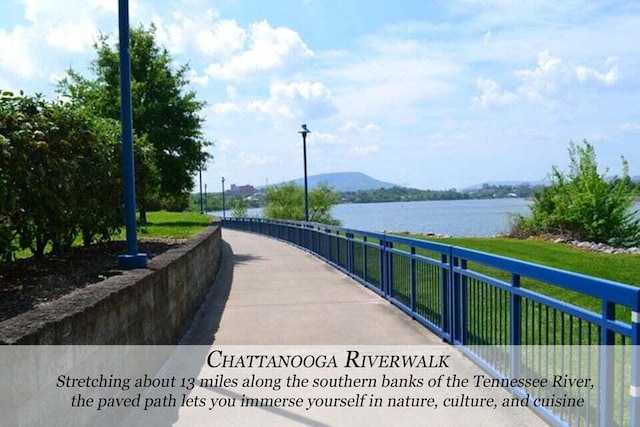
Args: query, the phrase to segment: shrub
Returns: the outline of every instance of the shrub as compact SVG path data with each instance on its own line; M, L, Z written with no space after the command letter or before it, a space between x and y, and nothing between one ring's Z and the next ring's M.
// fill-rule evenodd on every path
M4 91L0 100L0 256L7 261L17 249L29 249L37 257L41 257L49 246L60 252L69 247L81 233L85 244L109 238L119 227L122 221L121 170L119 132L115 122L97 118L79 106L46 101L40 96L17 96Z
M232 217L237 218L246 217L247 215L248 207L246 201L242 198L238 198L235 203L234 208L232 212Z
M304 207L304 189L292 182L277 186L273 186L268 188L265 195L266 205L264 209L264 217L274 219L304 220L305 216ZM340 225L340 221L332 217L331 212L332 206L340 200L338 194L325 184L323 183L309 192L309 221L333 225Z
M576 239L607 243L616 246L628 246L640 244L640 221L632 210L638 190L631 183L628 176L628 163L622 158L623 170L622 178L606 179L607 170L600 175L597 167L595 151L592 145L585 141L582 146L577 146L572 143L569 149L570 164L568 173L564 173L554 166L551 175L551 184L535 194L530 216L517 216L512 224L512 235L535 235L543 233L561 234Z

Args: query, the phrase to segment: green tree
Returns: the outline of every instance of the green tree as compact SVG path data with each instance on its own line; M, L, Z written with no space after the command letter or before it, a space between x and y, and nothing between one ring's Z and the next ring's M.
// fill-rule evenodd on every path
M200 167L208 161L210 155L203 150L210 144L203 139L201 128L203 120L200 113L205 104L196 99L196 93L188 88L188 65L176 67L167 50L156 43L155 26L148 28L141 27L131 30L130 42L133 118L135 135L138 141L147 140L151 146L142 150L142 155L153 156L154 170L141 171L138 178L146 184L137 188L142 223L146 221L146 210L158 198L168 207L180 206L185 210L188 205L188 195L193 187L193 177ZM120 90L118 45L110 43L108 36L102 35L95 46L98 57L90 64L95 78L87 78L72 70L68 71L67 77L61 81L58 90L76 102L86 106L96 115L116 120L120 120Z
M232 217L238 218L247 216L248 207L246 202L244 198L238 198L235 203L234 208L232 212Z
M292 182L277 186L273 186L268 188L265 195L266 205L264 209L264 218L297 220L301 221L305 219L304 204L304 189ZM309 192L309 221L314 222L336 225L340 225L340 221L332 217L331 212L332 207L340 200L338 194L324 183L318 186Z
M595 151L592 145L585 141L580 147L572 143L569 149L569 172L565 173L554 167L551 174L551 185L535 193L530 217L518 216L514 227L526 234L559 233L583 240L608 243L617 246L627 246L640 244L640 221L632 210L638 190L631 185L628 175L628 163L622 158L622 178L607 179L608 169L601 174L598 170Z

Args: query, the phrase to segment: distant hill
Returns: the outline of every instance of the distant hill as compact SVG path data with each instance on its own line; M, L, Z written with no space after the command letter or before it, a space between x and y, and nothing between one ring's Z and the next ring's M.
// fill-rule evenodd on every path
M308 176L308 183L310 189L311 189L323 182L334 189L339 192L354 191L363 191L384 188L391 188L398 185L381 181L373 178L363 173L357 172L344 172L342 173L331 173ZM304 186L304 180L302 177L294 181L297 185Z

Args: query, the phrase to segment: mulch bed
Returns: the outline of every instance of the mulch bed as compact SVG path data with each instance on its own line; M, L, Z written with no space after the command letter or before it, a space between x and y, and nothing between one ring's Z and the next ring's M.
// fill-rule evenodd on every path
M58 298L73 291L104 280L108 277L122 273L117 267L117 256L126 253L126 244L122 241L116 241L84 247L73 248L70 252L60 257L49 254L39 261L33 258L23 259L7 264L0 264L0 322L32 309L41 304ZM139 241L139 252L147 253L150 259L181 244L186 240L170 239Z

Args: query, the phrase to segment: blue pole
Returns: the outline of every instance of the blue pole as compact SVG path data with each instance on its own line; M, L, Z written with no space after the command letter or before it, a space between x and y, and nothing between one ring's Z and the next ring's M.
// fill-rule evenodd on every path
M303 139L303 150L304 172L304 186L305 208L305 221L308 222L309 220L309 211L308 188L307 167L306 144L306 132L302 133Z
M227 218L226 217L225 197L225 189L224 185L225 179L226 178L222 177L222 203L223 215L223 219Z
M131 70L129 50L129 13L128 0L119 0L119 49L121 96L121 115L123 162L124 196L126 236L127 254L118 256L118 266L122 269L147 268L147 254L138 252L136 222L135 176L133 146L133 126L131 92Z

